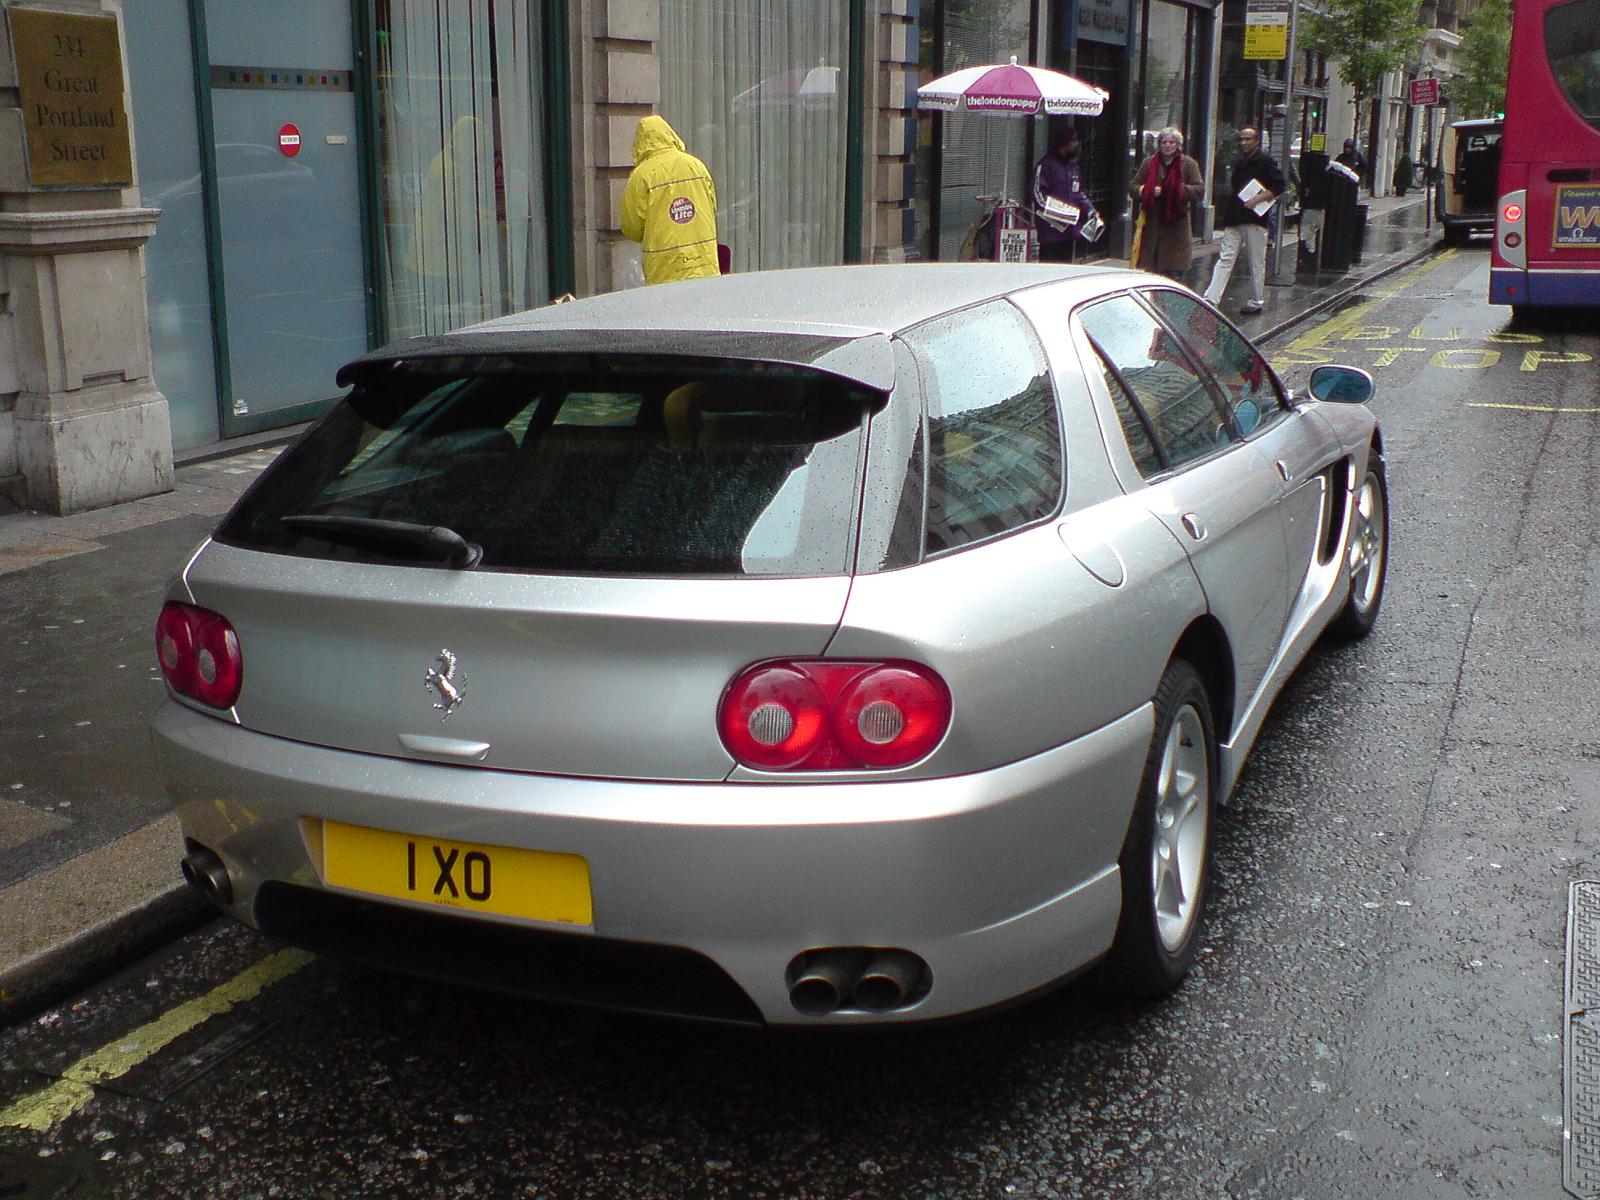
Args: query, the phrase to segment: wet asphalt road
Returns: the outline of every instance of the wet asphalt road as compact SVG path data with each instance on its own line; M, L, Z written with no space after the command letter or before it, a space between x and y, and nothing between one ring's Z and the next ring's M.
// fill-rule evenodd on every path
M1487 251L1483 245L1434 257L1273 348L1292 385L1323 359L1370 367L1379 380L1394 521L1389 590L1376 632L1362 644L1315 653L1280 698L1218 831L1215 904L1197 972L1165 1003L1132 1009L1076 987L983 1021L921 1032L841 1037L731 1031L566 1010L395 980L318 959L109 1080L82 1108L36 1129L0 1127L0 1168L30 1172L32 1200L76 1179L72 1196L705 1198L1250 1197L1560 1197L1562 941L1568 880L1598 876L1600 605L1596 551L1600 337L1579 328L1507 330L1508 310L1487 307ZM273 954L275 947L235 927L212 925L42 1017L0 1034L0 1109L56 1082L77 1062Z

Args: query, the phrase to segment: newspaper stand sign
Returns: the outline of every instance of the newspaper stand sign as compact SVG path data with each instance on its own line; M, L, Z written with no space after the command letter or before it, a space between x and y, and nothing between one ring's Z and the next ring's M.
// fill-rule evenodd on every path
M1030 215L1019 205L1005 203L996 206L994 213L994 257L996 262L1011 263L1022 263L1038 261L1037 234Z
M1435 78L1422 78L1409 81L1409 103L1413 106L1425 106L1436 105L1440 103L1440 81Z

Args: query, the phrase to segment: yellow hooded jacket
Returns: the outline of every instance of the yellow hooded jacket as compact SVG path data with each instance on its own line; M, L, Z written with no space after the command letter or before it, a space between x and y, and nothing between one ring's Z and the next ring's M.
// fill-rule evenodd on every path
M686 151L684 144L664 117L652 115L641 119L633 145L634 166L621 199L620 226L625 237L641 243L645 280L651 284L719 274L716 245L716 200L714 184L704 163Z

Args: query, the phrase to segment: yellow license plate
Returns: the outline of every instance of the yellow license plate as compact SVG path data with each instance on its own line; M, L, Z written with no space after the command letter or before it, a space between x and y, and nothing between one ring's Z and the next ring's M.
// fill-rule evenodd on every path
M327 884L391 898L424 902L475 912L580 925L592 925L592 899L587 862L578 855L451 841L327 821L323 823L324 874Z

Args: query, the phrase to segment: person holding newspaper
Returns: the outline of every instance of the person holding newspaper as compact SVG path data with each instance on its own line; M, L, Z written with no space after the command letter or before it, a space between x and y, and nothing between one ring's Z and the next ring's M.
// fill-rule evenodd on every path
M1285 189L1285 176L1276 161L1261 150L1260 135L1256 129L1245 127L1238 134L1239 156L1232 168L1229 193L1222 208L1221 223L1223 229L1220 252L1204 297L1213 304L1219 304L1242 248L1247 255L1253 295L1240 311L1247 315L1261 312L1264 307L1266 244L1271 209Z
M1094 241L1104 227L1082 187L1078 131L1069 119L1056 119L1049 124L1048 132L1050 149L1039 159L1034 172L1034 202L1038 220L1039 259L1046 262L1071 262L1074 241L1079 238Z

